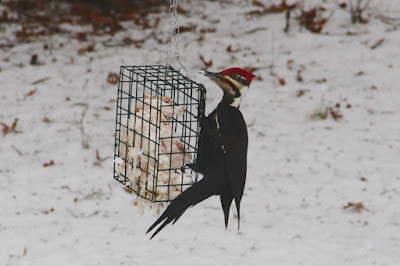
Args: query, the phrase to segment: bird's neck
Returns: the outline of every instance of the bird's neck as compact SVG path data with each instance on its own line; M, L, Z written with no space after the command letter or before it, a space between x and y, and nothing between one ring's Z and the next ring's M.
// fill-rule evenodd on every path
M236 90L234 95L231 94L227 92L225 92L221 101L221 104L228 105L237 108L239 108L242 100L246 93L248 88L246 87L241 90L242 91Z
M223 97L220 103L220 105L222 105L231 106L234 102L234 96L228 93L224 93Z

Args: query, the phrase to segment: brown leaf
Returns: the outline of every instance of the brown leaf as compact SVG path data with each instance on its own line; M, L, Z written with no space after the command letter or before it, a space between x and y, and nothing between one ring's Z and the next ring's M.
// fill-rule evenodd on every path
M179 29L179 33L188 32L194 32L196 30L197 26L198 25L194 25L192 24L190 25L184 26L180 26Z
M46 123L51 123L52 122L48 117L44 117L42 121Z
M87 52L93 52L95 48L95 43L94 40L91 44L86 47L82 48L78 50L78 54L83 54Z
M351 208L353 211L360 212L363 210L367 210L364 206L362 202L356 203L350 202L349 201L347 205L342 208L345 209Z
M327 23L328 19L326 18L321 17L321 12L324 10L320 8L313 8L309 10L301 10L301 14L297 17L298 22L299 21L300 25L304 26L306 29L313 33L321 33L323 26Z
M259 7L265 8L264 7L266 6L264 4L256 0L253 0L251 4L254 6Z
M0 125L4 128L2 129L3 135L7 135L10 129L10 127L6 124L2 122L0 122Z
M284 78L279 78L278 76L278 80L280 84L280 85L285 86L286 84L286 82Z
M11 126L9 126L6 124L2 122L0 122L0 125L3 126L2 133L3 131L3 135L5 135L9 133L10 132L17 133L21 133L21 131L16 130L16 127L19 119L17 118L15 118L15 119Z
M122 187L124 191L130 194L134 193L133 192L132 190L126 187Z
M185 9L184 10L181 6L177 6L177 13L181 15L188 16L189 12Z
M36 88L32 90L30 90L27 94L26 92L25 97L27 97L31 96L36 93L37 89Z
M114 85L118 84L119 79L119 75L117 73L111 72L108 74L107 81L107 82Z
M297 3L291 4L293 5L288 5L286 2L286 0L281 0L283 1L279 4L275 5L271 5L270 7L266 7L261 3L257 1L253 1L252 4L256 6L264 8L261 10L254 10L246 13L246 15L258 15L258 16L276 13L280 13L284 12L289 9L293 9L297 7Z
M334 120L338 120L344 117L343 116L342 114L341 114L337 111L332 108L329 108L329 111L331 115Z
M204 34L205 33L211 33L216 32L216 28L208 27L210 28L204 28L200 29L200 33Z
M87 39L87 32L78 32L76 35L76 39L80 41L86 41Z
M52 166L55 164L54 161L54 160L49 161L51 162L45 163L44 162L43 167L47 167Z
M207 68L211 67L213 63L212 59L211 59L208 61L206 61L202 55L200 55L200 59L206 68Z
M301 97L305 94L305 90L303 89L299 90L298 90L296 94L297 97Z
M288 60L287 61L287 67L289 70L293 70L294 60L290 59Z

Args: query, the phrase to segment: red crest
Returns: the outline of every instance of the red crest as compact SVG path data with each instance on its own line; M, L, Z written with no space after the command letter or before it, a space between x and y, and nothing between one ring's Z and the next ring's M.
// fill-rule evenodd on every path
M238 68L230 68L221 72L221 74L226 75L230 75L235 73L240 75L245 78L251 83L254 77L256 77L256 76L242 69Z

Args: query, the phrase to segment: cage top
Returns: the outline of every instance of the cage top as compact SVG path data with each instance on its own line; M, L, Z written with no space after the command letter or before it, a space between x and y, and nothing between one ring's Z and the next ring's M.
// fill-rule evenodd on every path
M161 65L145 65L143 66L121 66L121 73L124 68L127 71L137 74L144 77L147 76L147 77L151 77L159 79L178 80L185 80L183 81L188 82L192 83L192 86L195 85L204 90L204 86L200 83L198 83L192 80L185 76L179 71L170 66L167 69L167 66Z

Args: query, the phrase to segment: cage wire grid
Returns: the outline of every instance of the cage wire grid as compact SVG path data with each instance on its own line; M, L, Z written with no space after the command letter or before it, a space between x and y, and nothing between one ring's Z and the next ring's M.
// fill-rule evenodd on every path
M149 66L121 66L119 79L117 103L114 157L114 178L141 197L152 202L167 202L172 200L198 179L198 174L189 168L188 164L192 163L196 160L200 121L204 117L205 107L205 87L189 79L173 68L159 65L151 65Z

